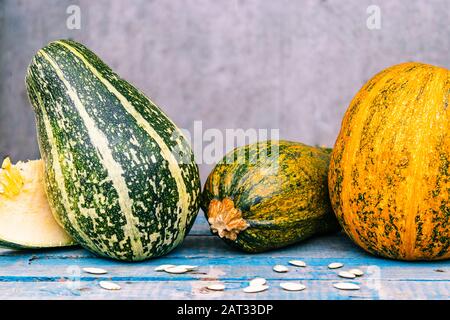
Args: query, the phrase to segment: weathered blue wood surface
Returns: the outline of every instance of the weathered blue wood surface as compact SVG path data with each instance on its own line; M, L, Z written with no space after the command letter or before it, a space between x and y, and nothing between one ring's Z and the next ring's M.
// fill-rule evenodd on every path
M0 249L0 299L224 299L406 299L450 299L450 261L430 262L404 262L382 259L367 254L354 245L342 234L338 234L312 239L302 244L267 253L250 255L230 249L217 238L210 235L206 222L201 212L196 224L182 246L165 257L138 263L126 263L98 258L81 248L39 251L17 251ZM364 271L365 275L352 281L362 286L360 291L339 291L331 285L342 280L337 275L338 270L328 270L327 265L331 262L341 262L346 265L341 270L357 267ZM199 265L198 270L180 275L173 275L162 272L154 272L154 267L163 264L180 264ZM243 293L242 288L246 286L248 280L257 276L266 277L271 288L267 291L255 294ZM287 264L290 259L303 259L307 264L306 268L289 267L290 272L283 274L273 272L272 267L276 264ZM285 292L278 286L283 280L299 281L306 285L307 289L301 292ZM99 280L111 280L120 284L122 289L118 291L107 291L99 287ZM108 270L108 274L100 276L85 273L80 269L84 267L100 267ZM222 282L227 286L224 292L213 292L206 289L207 284Z

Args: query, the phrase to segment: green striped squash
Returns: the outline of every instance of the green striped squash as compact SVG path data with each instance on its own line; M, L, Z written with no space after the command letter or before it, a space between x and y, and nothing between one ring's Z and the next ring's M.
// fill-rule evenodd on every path
M52 211L57 220L72 237L84 247L101 256L122 260L135 261L164 255L180 244L192 226L199 208L200 183L198 170L190 146L176 125L151 101L140 91L117 75L91 51L81 44L66 39L50 43L36 53L28 69L26 80L28 94L36 115L38 138L41 154L46 166L45 179L46 189Z
M327 176L330 158L330 149L312 147L301 143L282 140L267 140L236 148L227 154L215 167L209 175L205 184L202 197L202 208L210 225L211 232L217 235L229 245L249 253L264 252L297 243L314 236L339 230L339 225L332 211L328 193Z

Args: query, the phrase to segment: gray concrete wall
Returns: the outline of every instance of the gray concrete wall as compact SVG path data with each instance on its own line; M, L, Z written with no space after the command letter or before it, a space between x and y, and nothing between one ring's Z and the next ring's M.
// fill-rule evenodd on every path
M180 127L192 130L194 120L203 120L203 128L280 128L280 137L312 144L333 144L339 129L342 116L352 97L368 78L385 67L404 61L417 60L450 68L450 0L444 0L338 0L279 0L275 1L255 0L116 0L112 1L0 0L0 158L8 154L17 159L38 157L33 114L26 97L24 79L26 67L35 52L51 40L70 37L85 44L96 52L116 71L145 92L166 111ZM81 13L81 30L70 30L66 27L67 7L72 4L80 5ZM381 30L371 30L366 26L367 8L372 3L381 8ZM211 166L202 165L201 170L204 179Z

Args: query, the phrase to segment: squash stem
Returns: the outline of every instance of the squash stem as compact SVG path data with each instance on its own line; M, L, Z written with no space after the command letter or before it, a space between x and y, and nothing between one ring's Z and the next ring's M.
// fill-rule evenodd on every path
M211 230L213 233L217 233L222 238L226 238L233 241L237 239L238 234L249 227L249 225L246 220L242 218L242 213L239 209L235 208L233 200L226 198L222 200L214 199L210 202L207 215Z

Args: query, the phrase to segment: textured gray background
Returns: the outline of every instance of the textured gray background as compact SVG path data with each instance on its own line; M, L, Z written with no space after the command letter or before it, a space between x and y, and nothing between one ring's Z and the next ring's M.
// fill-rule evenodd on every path
M51 40L70 37L83 43L92 49L120 74L145 92L166 111L180 127L192 130L194 120L203 120L203 128L280 128L280 137L312 144L333 145L340 126L342 116L351 99L366 80L381 69L400 62L414 60L450 67L450 0L413 1L373 0L310 0L306 1L284 0L271 1L261 0L161 0L155 1L133 0L97 1L15 0L0 0L0 157L10 154L15 160L38 157L33 114L26 97L24 79L26 67L35 52ZM72 3L81 7L81 30L66 29L66 9ZM370 30L366 27L367 7L372 4L381 7L382 30ZM201 165L203 180L211 166Z

